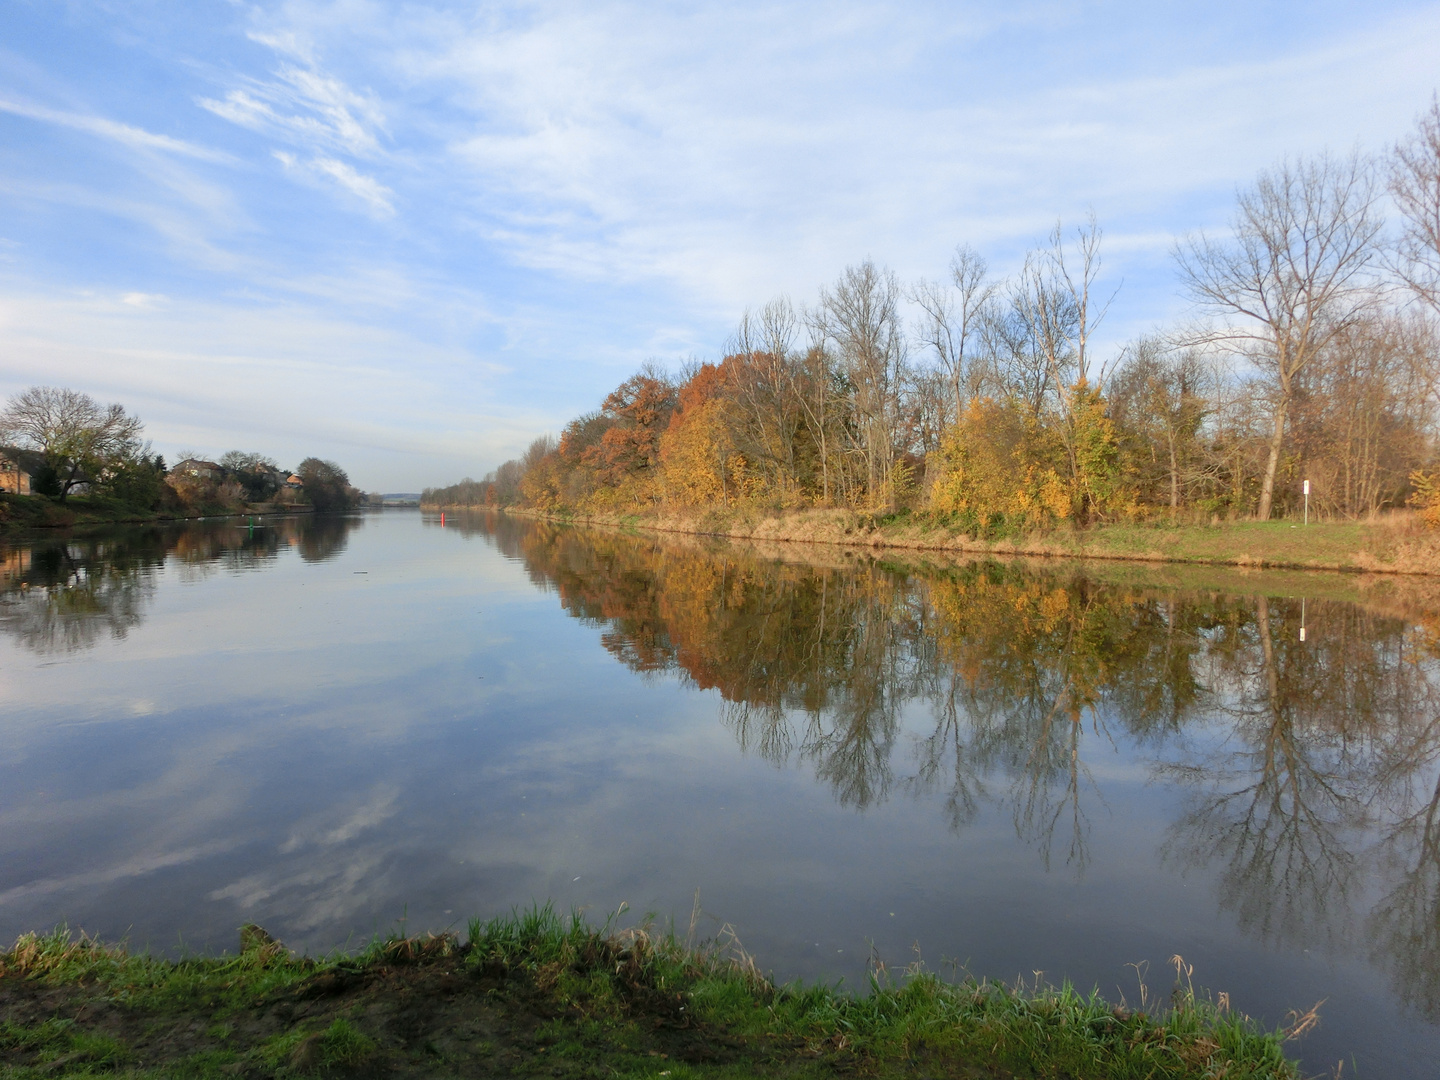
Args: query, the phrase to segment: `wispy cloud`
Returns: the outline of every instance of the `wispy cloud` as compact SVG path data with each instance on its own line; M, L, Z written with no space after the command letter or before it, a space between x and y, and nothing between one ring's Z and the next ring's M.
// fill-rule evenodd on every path
M501 460L539 431L556 430L566 417L537 403L517 408L502 401L505 369L458 347L327 312L329 304L207 303L122 293L45 297L0 281L0 398L40 379L78 387L106 400L121 400L146 420L147 434L168 457L183 445L215 455L235 446L259 446L288 461L314 454L342 461L358 482L395 489L432 474L474 470L487 459ZM429 310L436 321L455 315L402 282L374 282L375 291L411 296L411 311ZM373 309L365 282L350 282L356 307ZM346 287L338 281L313 285L317 295Z
M1056 63L1063 74L1018 81L1004 68L1018 60L1000 34L1014 28L949 8L915 9L899 20L888 11L843 8L817 31L814 9L780 17L771 9L740 5L720 17L699 9L557 4L524 8L524 16L503 23L438 16L409 28L387 21L382 32L403 38L397 80L450 89L449 154L481 212L484 236L525 266L588 278L682 282L694 302L712 300L731 309L775 288L806 293L845 263L870 253L907 271L929 268L960 238L1013 253L1061 218L1094 206L1111 221L1136 209L1163 210L1215 186L1227 190L1282 152L1301 152L1375 133L1379 116L1404 123L1434 77L1423 55L1440 42L1440 19L1432 12L1408 13L1341 38L1298 42L1265 58L1213 50L1158 69L1146 64L1114 65L1106 77Z
M273 155L290 172L316 178L327 178L354 196L377 217L384 218L394 215L393 191L372 177L359 173L355 168L337 159L325 157L317 157L308 162L300 162L294 154L276 150Z
M336 155L371 161L385 157L379 136L385 132L385 116L375 95L356 92L338 78L321 70L294 35L251 33L249 38L278 52L301 60L302 64L282 63L269 79L246 77L242 86L229 90L222 99L199 97L196 103L216 116L300 151L278 150L271 151L291 176L306 182L321 181L344 190L377 219L389 218L395 214L394 191Z
M158 151L216 163L233 163L235 159L231 155L168 136L147 131L137 127L99 116L64 111L11 99L0 98L0 112L82 131L136 149Z
M356 91L339 78L321 68L310 45L293 30L279 29L268 32L250 31L246 37L286 58L267 78L247 76L221 99L199 97L197 103L216 115L238 125L312 152L339 152L358 157L375 157L383 151L378 137L386 131L386 118L380 101L373 93Z
M273 80L246 79L246 86L229 91L223 99L199 97L198 104L223 119L287 143L308 148L325 148L359 156L373 156L381 151L377 133L384 130L384 119L374 99L351 91L341 81L316 70L283 65Z

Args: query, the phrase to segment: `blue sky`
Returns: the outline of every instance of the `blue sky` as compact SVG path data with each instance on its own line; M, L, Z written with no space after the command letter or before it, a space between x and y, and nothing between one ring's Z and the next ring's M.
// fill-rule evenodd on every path
M941 275L955 243L972 243L1005 273L1059 220L1077 224L1092 207L1104 231L1105 281L1121 288L1103 328L1109 347L1185 313L1168 252L1176 235L1225 226L1237 187L1285 155L1384 148L1407 131L1440 82L1440 4L1398 3L610 3L445 3L0 0L0 395L40 382L72 386L137 411L160 452L261 449L291 466L308 453L338 460L365 489L410 490L480 474L596 402L643 361L716 357L744 308L783 292L806 304L848 264L870 256L906 278Z

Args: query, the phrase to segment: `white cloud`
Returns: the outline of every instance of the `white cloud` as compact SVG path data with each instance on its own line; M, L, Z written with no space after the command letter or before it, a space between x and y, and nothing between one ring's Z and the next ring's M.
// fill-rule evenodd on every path
M251 35L253 41L292 55L302 52L303 64L282 63L268 79L245 77L242 85L227 92L222 100L201 96L196 103L216 115L238 125L307 150L341 152L354 156L375 157L383 153L378 137L387 129L383 109L374 94L355 92L340 79L319 69L286 35Z
M327 178L354 196L377 218L387 218L394 215L393 191L372 177L360 173L351 166L334 158L318 157L308 162L301 162L291 153L279 150L272 152L288 172L315 180Z
M951 9L907 13L851 7L826 20L800 6L787 18L769 9L644 9L614 4L525 6L513 19L379 18L369 34L404 43L378 62L396 68L395 83L420 87L449 101L447 160L460 171L450 195L476 205L482 234L525 266L592 280L680 281L692 300L732 309L779 289L807 294L847 262L871 254L908 272L931 269L958 239L1011 251L1041 236L1058 216L1073 220L1094 204L1106 221L1135 211L1166 212L1198 194L1228 202L1228 190L1283 152L1301 153L1397 131L1429 93L1440 22L1433 10L1413 13L1317 44L1314 38L1266 60L1197 58L1160 72L1135 63L1107 76L1015 81L984 56L995 25ZM304 22L312 38L323 32L312 7Z
M367 489L406 490L469 472L478 474L514 453L540 431L557 430L566 417L531 407L503 406L500 385L506 368L462 349L294 304L222 304L149 297L139 304L126 295L51 297L0 285L0 398L41 380L73 386L104 400L119 400L146 422L146 434L167 457L183 446L214 455L236 446L254 447L288 461L314 454L342 461L354 480Z
M379 216L390 216L395 212L392 202L393 192L373 178L359 173L354 168L339 160L321 157L311 163L311 169L330 177L365 203Z
M82 131L115 142L133 149L159 151L216 163L229 163L235 161L230 155L165 135L157 134L126 124L102 117L59 110L13 100L0 98L0 111L25 118Z

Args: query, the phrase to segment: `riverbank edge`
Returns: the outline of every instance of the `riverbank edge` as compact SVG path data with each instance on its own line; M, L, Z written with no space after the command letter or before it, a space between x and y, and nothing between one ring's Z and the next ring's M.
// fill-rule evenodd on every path
M918 552L1216 566L1244 569L1315 570L1341 573L1440 576L1440 531L1425 529L1413 515L1403 514L1373 522L1238 522L1204 526L1101 525L1087 530L1062 531L989 541L952 530L939 516L906 513L886 515L847 510L808 510L783 513L712 509L689 514L673 511L603 514L507 507L497 512L543 520L646 532L686 534L738 540ZM427 512L480 512L497 508L422 506Z
M588 925L578 914L562 919L547 905L486 922L472 919L466 941L451 933L377 940L357 953L298 957L255 925L242 928L240 953L166 960L59 931L22 937L0 959L0 1073L10 1079L121 1070L129 1077L350 1076L535 1075L582 1077L817 1077L848 1073L879 1077L925 1075L970 1078L1095 1076L1190 1080L1223 1074L1232 1080L1299 1080L1298 1065L1284 1055L1284 1044L1314 1023L1314 1011L1273 1032L1195 989L1183 961L1175 957L1176 985L1163 1006L1136 1009L1064 986L1013 986L982 980L946 981L914 964L895 977L876 960L868 993L859 996L831 986L776 985L732 939L695 945L646 923L623 930Z
M315 512L311 506L281 508L273 504L264 504L238 511L216 508L179 515L114 504L96 506L81 496L62 504L41 497L6 494L0 494L0 507L4 512L0 519L0 537L7 538L26 533L117 525L150 525L223 518L307 516Z

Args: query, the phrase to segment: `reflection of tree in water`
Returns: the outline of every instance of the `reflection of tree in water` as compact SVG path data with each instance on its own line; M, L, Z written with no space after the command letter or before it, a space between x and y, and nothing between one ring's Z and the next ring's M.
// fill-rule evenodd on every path
M122 638L143 620L145 609L153 598L161 566L174 566L182 580L197 580L218 572L241 572L269 566L281 550L294 546L308 562L331 557L343 550L349 532L361 523L357 518L278 518L255 527L233 521L171 527L152 527L118 530L100 536L13 546L0 553L6 576L0 580L0 629L41 654L90 648L104 637Z
M1338 602L1310 605L1310 641L1298 641L1299 602L1261 598L1252 605L1233 604L1214 621L1204 658L1223 728L1203 730L1165 772L1196 789L1190 811L1172 826L1168 854L1186 863L1223 865L1222 900L1258 937L1293 942L1342 939L1350 929L1351 910L1374 882L1400 877L1400 887L1372 913L1371 923L1403 910L1425 877L1424 804L1416 785L1433 783L1440 746L1435 662L1416 650L1414 630L1401 621ZM1435 1002L1435 993L1413 985L1406 996Z
M0 628L19 639L24 645L40 653L72 651L91 646L103 637L121 638L142 620L142 610L154 594L156 571L163 562L165 549L151 530L121 539L75 540L33 546L27 550L26 570L10 579L0 597Z
M334 557L343 552L348 543L349 534L363 524L363 518L358 515L339 515L321 514L301 518L279 519L295 531L291 535L298 535L298 548L301 558L308 562L320 562Z
M1391 976L1402 996L1431 1018L1440 1018L1440 769L1436 769L1436 749L1440 744L1440 732L1433 730L1440 721L1432 720L1418 751L1435 783L1428 793L1417 792L1383 840L1381 851L1388 871L1383 879L1392 885L1370 913L1367 925L1376 954L1390 964Z
M1012 778L1008 794L1020 836L1037 843L1047 858L1055 832L1063 823L1069 836L1068 860L1083 865L1088 818L1082 801L1086 791L1099 796L1083 758L1087 735L1110 742L1109 724L1118 719L1133 739L1156 739L1177 728L1202 694L1188 668L1194 638L1174 601L1094 585L1082 578L1039 577L991 563L931 581L929 594L937 616L935 633L939 660L930 694L935 716L934 732L922 741L917 780L935 782L944 771L951 777L947 806L956 824L973 814L983 791L982 777L997 770Z
M1059 836L1072 864L1083 865L1089 816L1101 795L1086 760L1122 741L1152 754L1154 776L1189 789L1189 805L1171 828L1164 855L1181 865L1220 866L1222 901L1261 940L1314 941L1344 936L1363 902L1371 940L1407 999L1440 1016L1440 645L1411 623L1351 604L1310 601L1308 642L1299 641L1300 601L1100 584L1080 574L1037 573L992 562L914 577L866 561L838 570L757 560L738 551L560 529L502 518L480 528L573 614L600 628L606 648L639 672L672 671L722 696L722 718L743 748L777 763L807 762L843 804L863 808L897 789L943 792L950 824L960 829L988 803L1009 805L1019 834L1047 857ZM909 741L901 735L924 712L931 715Z

